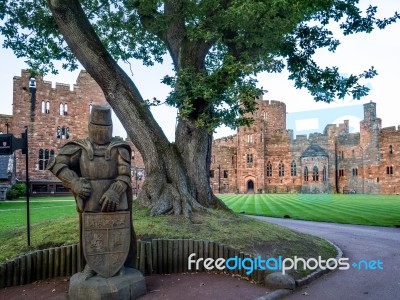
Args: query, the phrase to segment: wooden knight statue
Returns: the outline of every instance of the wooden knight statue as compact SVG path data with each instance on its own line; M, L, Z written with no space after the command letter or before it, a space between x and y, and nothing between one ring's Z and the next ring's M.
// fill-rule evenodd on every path
M83 273L87 279L96 275L108 278L118 274L124 266L134 268L136 253L136 238L132 223L132 199L131 176L131 150L129 144L119 138L112 138L112 129L111 108L107 106L93 105L88 126L89 132L89 138L68 142L60 150L58 155L49 162L47 169L60 179L65 187L71 190L75 198L80 218L80 243L86 262Z

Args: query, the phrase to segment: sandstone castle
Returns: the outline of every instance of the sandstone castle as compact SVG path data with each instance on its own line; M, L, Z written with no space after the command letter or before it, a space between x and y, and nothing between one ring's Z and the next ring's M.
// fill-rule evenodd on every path
M294 137L292 130L286 128L286 107L284 103L277 101L272 101L257 99L258 109L254 116L254 123L249 127L240 127L235 135L219 139L213 141L212 162L210 174L213 192L248 193L358 193L377 194L400 194L400 171L398 167L400 160L400 127L381 128L381 120L376 115L376 103L372 102L364 104L364 117L360 124L360 133L349 133L349 121L336 125L327 125L322 133L315 133L308 136L303 135Z
M57 83L53 89L51 82L44 81L42 77L38 76L32 82L30 73L23 70L20 76L13 77L13 115L0 114L0 131L4 133L9 132L18 137L28 127L28 144L30 187L31 195L70 194L62 185L60 181L50 172L45 169L49 158L57 154L59 149L67 142L71 140L86 138L88 134L88 123L91 106L95 104L107 104L101 89L86 71L81 71L71 91L70 85ZM144 165L140 155L131 142L132 150L132 185L134 190L140 187L144 179L143 175L139 178L134 174L144 170ZM25 156L18 150L13 158L16 166L16 180L25 181Z
M255 120L250 127L240 127L235 135L219 139L213 141L210 183L215 193L369 193L396 194L400 193L400 128L381 128L381 120L376 115L376 104L372 102L364 104L364 117L360 124L360 133L349 133L349 121L339 125L327 125L324 132L294 137L292 130L286 128L286 106L283 102L258 99L258 110L253 115ZM0 114L0 131L4 133L9 132L18 137L28 127L30 189L31 195L47 195L68 193L57 179L45 169L48 159L52 156L57 155L58 151L67 141L86 137L91 104L106 104L102 91L86 71L81 71L72 90L69 85L57 83L54 87L39 76L35 78L35 96L32 95L30 73L23 70L21 76L14 77L13 86L13 115ZM132 145L132 185L136 193L144 179L144 166L142 158L136 148ZM16 176L9 177L25 182L25 156L19 151L11 158L16 166ZM11 165L7 161L3 165Z

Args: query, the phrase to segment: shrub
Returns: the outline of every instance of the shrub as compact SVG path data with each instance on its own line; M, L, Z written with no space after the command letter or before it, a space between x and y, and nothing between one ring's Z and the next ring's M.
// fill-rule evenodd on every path
M7 193L6 196L7 199L10 200L16 199L26 194L26 185L23 183L15 183Z

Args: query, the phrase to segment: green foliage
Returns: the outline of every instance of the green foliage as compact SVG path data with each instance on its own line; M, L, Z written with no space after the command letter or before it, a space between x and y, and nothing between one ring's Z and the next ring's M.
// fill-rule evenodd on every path
M9 200L13 200L23 196L26 195L26 185L23 183L15 183L8 192L7 191L6 198Z
M256 110L254 98L263 92L256 85L255 76L261 72L280 72L286 67L297 88L307 88L317 101L329 102L350 95L356 100L368 94L368 88L359 83L365 78L370 78L378 74L373 67L357 75L343 76L335 66L320 68L312 58L317 49L324 48L334 52L340 43L327 28L330 22L337 22L345 35L361 32L370 33L374 28L383 29L400 18L397 12L385 19L376 19L377 8L370 5L364 13L357 6L359 0L318 0L314 1L302 0L291 1L271 0L260 1L252 0L204 0L200 1L188 0L167 1L155 0L81 0L80 3L90 23L108 51L116 61L142 60L144 64L149 66L162 61L164 54L169 53L173 59L175 74L171 77L166 77L161 81L173 88L165 102L157 99L145 102L150 105L164 102L179 109L180 118L189 120L212 131L221 124L233 127L251 122L247 114ZM0 31L4 38L4 47L13 49L18 57L28 57L28 63L33 70L56 73L53 60L62 60L64 68L72 70L77 68L77 62L58 30L45 0L25 0L21 1L5 0L0 3Z

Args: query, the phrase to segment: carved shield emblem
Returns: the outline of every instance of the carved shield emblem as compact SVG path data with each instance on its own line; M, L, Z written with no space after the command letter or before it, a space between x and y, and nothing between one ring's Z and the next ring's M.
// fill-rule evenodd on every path
M128 211L118 211L120 212L94 213L83 213L83 229L82 236L83 250L87 263L92 269L100 275L107 278L115 275L122 267L128 255L130 242L130 215Z

